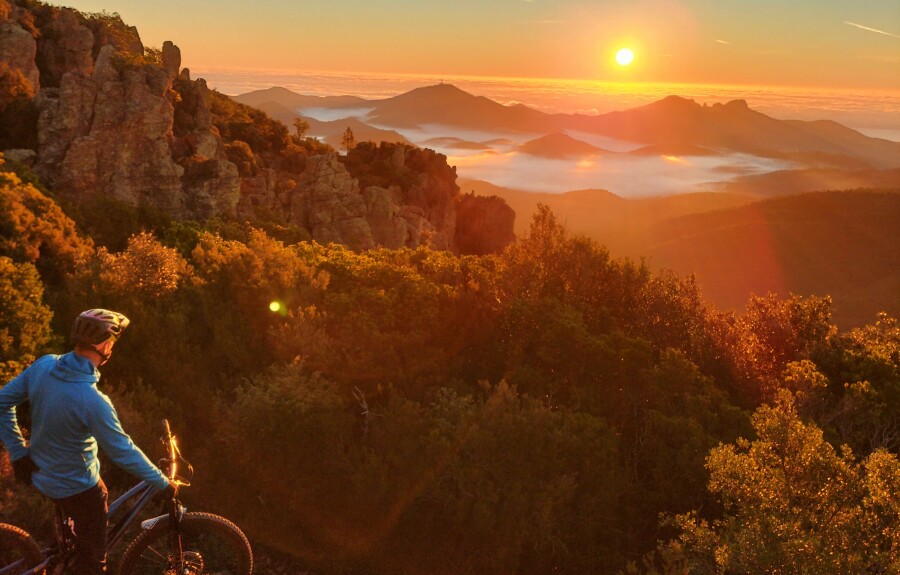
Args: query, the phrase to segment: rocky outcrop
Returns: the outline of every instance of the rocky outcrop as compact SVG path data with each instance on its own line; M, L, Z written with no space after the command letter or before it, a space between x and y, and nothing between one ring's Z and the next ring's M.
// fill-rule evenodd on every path
M465 194L458 197L456 208L458 219L456 230L456 243L459 253L470 255L482 255L500 252L515 241L514 227L515 212L503 199L496 196L477 196L473 194Z
M87 25L87 20L73 10L56 8L40 7L35 17L36 23L40 28L37 59L40 65L41 80L43 87L59 87L63 76L70 72L79 72L88 76L93 69L95 40L94 34Z
M26 8L0 0L0 61L37 90L31 105L37 138L8 138L10 148L37 148L30 160L37 175L59 195L77 203L110 197L130 205L153 207L174 217L203 220L220 215L274 221L306 229L313 239L322 243L336 242L360 251L380 246L395 248L428 245L436 249L456 249L456 174L443 155L406 144L361 143L345 157L278 136L280 125L209 90L203 80L191 80L189 70L181 68L181 50L169 41L159 50L145 51L136 30L123 24L117 15L99 14L85 16L73 10L29 2ZM210 111L215 100L217 116Z
M228 160L224 143L212 123L212 115L209 108L209 90L204 79L191 81L188 69L179 70L181 57L179 49L170 42L165 42L162 51L162 63L167 75L168 85L167 91L170 95L173 81L180 82L181 93L189 97L193 104L189 112L190 119L184 123L190 126L189 130L173 138L172 155L186 170L182 180L185 205L188 213L197 218L203 219L222 214L232 215L240 198L241 180L237 166Z
M282 214L285 222L309 230L313 239L322 243L335 242L359 250L381 246L393 249L426 245L438 249L454 249L456 218L454 198L459 192L454 168L448 166L444 156L408 145L387 143L376 144L362 143L346 157L329 154L308 157L304 170L291 188L281 189L285 181L271 170L264 170L256 176L243 178L237 214L250 218L261 212Z
M378 244L390 247L414 247L425 244L437 249L454 250L456 219L454 199L459 192L455 168L447 164L446 157L431 150L417 148L408 144L383 142L379 145L365 141L350 151L344 162L351 174L358 177L370 212L368 219Z
M58 92L42 93L40 103L38 173L60 193L79 201L101 194L135 205L150 205L182 217L186 215L181 179L185 170L171 158L171 144L173 108L165 96L167 85L165 71L158 67L134 67L123 64L114 48L108 45L101 49L89 75L81 66L63 74Z
M233 214L241 190L237 168L227 160L223 143L212 125L204 94L206 85L198 82L192 129L177 140L174 135L173 82L179 78L181 57L178 48L168 41L159 53L160 63L146 57L136 29L124 25L118 17L102 14L87 17L73 10L34 4L27 9L11 5L0 25L0 57L7 66L14 66L38 89L34 100L38 109L35 171L57 194L77 202L104 196L137 206L152 206L179 218L205 219L216 215Z
M353 179L334 154L311 156L295 188L286 194L287 203L285 207L288 222L309 229L313 239L320 243L340 243L357 250L369 249L376 246L366 216L367 210L363 197L359 192L357 180Z

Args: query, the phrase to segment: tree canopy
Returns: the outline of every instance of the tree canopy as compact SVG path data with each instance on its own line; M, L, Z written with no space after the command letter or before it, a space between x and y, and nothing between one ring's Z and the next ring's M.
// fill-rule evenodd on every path
M64 211L53 200L9 171L0 177L0 366L8 379L44 351L60 351L72 317L89 306L120 310L134 320L102 378L134 440L153 451L160 417L172 420L198 472L188 503L227 515L242 526L261 550L279 551L299 569L325 573L615 573L625 568L706 573L759 572L891 572L897 563L898 419L900 392L900 334L896 320L882 314L869 325L844 332L831 325L829 297L755 296L741 313L717 311L705 303L695 279L651 271L644 263L618 259L592 240L568 234L549 209L539 209L527 233L500 255L465 256L424 248L354 252L341 246L280 239L235 222L170 222L141 228L151 215L124 212L103 235L117 241L94 244L86 214ZM5 520L26 523L43 511L4 475L0 479L0 512ZM131 479L107 464L104 475L115 490Z

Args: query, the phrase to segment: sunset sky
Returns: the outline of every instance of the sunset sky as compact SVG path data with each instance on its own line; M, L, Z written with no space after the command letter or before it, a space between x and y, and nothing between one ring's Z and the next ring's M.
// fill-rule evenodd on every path
M839 87L900 90L900 3L896 0L322 0L213 1L155 0L77 0L66 3L80 10L118 12L127 23L137 27L146 46L156 47L170 39L182 49L183 65L194 69L309 70L592 79L600 81L670 82ZM615 52L624 46L634 51L634 63L624 67L616 64Z

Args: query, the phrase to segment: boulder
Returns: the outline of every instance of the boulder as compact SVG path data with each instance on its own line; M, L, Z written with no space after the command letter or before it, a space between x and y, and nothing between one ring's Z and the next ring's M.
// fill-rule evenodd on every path
M11 161L31 167L36 159L36 153L34 150L26 149L7 149L2 151L2 154L5 159Z

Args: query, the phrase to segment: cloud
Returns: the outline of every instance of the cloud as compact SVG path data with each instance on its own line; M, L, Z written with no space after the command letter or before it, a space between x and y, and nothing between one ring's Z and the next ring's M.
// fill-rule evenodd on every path
M856 23L848 21L844 21L845 24L864 30L884 35L895 38L900 38L900 35L895 34L866 26Z
M715 42L722 44L729 45L731 45L731 42L719 39L715 39Z
M532 23L537 24L563 24L567 22L564 20L534 20L536 21L532 21ZM522 1L526 1L528 0L524 0Z

